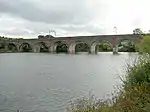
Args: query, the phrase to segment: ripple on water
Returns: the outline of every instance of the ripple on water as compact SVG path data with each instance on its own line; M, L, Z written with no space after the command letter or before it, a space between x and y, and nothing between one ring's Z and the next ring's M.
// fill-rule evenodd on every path
M114 74L118 73L117 70L121 70L122 66L124 65L125 59L129 59L130 56L134 58L134 54L129 56L126 54L114 55L111 53L98 53L98 55L88 55L84 54L76 55L57 55L49 54L21 53L17 53L13 54L0 54L0 95L0 112L16 112L18 108L22 112L63 112L66 106L69 101L74 101L74 100L88 95L91 90L100 98L105 94L113 90L113 85L117 81Z

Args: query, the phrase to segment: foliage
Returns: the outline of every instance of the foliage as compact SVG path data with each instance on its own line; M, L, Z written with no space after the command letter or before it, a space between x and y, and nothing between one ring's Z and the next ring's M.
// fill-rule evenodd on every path
M147 82L145 83L150 83L150 56L148 55L143 55L139 57L139 61L135 64L134 63L133 67L128 67L127 72L128 73L126 77L126 84L128 85L132 85L144 83Z
M150 91L149 84L145 83L140 83L142 84L136 84L133 86L128 86L124 87L124 90L120 92L120 93L116 99L115 98L116 102L116 104L115 102L112 106L114 112L149 112L150 108Z
M4 49L5 46L4 43L0 43L0 49Z
M131 66L127 66L127 71L126 80L124 81L123 90L120 91L118 97L116 97L116 103L113 104L113 107L116 112L149 112L150 108L150 74L150 63L149 56L142 55L141 57L140 55L138 62Z
M56 49L56 51L57 53L62 52L67 53L68 51L68 47L64 44L59 44Z
M110 43L104 42L106 43L101 43L96 46L96 50L99 52L106 51L104 52L111 51L112 51L113 48L111 44L110 46Z
M109 102L105 101L102 101L95 98L95 96L91 95L89 95L89 98L76 99L78 100L71 102L70 103L70 107L67 108L67 112L102 112L100 111L105 112L109 112L109 110L112 110L108 107L110 106L106 104Z
M24 38L10 38L2 36L0 36L0 41L4 41L13 40L19 40Z
M46 36L42 35L38 35L38 39L46 39L55 38L51 35L44 35Z
M150 55L150 35L143 35L143 38L141 42L139 43L138 48L140 53L149 53Z
M136 47L135 43L129 40L125 40L123 41L118 45L119 49L119 52L136 52Z
M75 52L89 52L89 46L85 43L80 43L78 44L77 44L75 48Z
M139 35L143 34L142 30L139 28L137 28L133 30L133 34L139 34Z
M38 39L40 39L44 38L44 35L38 35Z
M8 51L16 52L17 51L17 47L13 44L10 43L8 46Z

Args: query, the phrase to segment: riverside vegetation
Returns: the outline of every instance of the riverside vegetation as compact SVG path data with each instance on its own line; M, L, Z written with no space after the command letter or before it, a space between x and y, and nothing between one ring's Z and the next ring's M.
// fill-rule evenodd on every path
M85 98L79 99L73 102L72 101L70 105L67 109L68 112L150 112L150 35L143 35L143 38L141 42L137 46L139 53L138 61L131 66L129 64L126 69L127 70L126 73L125 80L122 80L123 84L122 83L122 87L118 88L118 91L113 93L111 99L102 100L98 100L93 96L88 97L90 98Z

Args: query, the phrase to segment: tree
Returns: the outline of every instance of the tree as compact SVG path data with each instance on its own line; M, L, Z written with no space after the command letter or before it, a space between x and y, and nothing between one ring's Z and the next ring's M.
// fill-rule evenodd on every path
M39 34L38 39L40 39L44 38L44 35L40 35Z
M139 28L137 28L133 30L133 34L139 34L139 35L143 34L142 30Z
M47 39L50 38L55 38L51 35L47 35L43 38Z
M47 35L43 36L45 35L40 35L39 34L38 39L44 39L55 38L51 35Z

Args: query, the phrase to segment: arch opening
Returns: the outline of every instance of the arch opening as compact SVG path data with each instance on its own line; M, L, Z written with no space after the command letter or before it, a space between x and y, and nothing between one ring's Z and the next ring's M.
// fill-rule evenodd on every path
M30 44L28 43L22 43L19 48L21 50L19 51L26 52L31 52L32 50L32 48Z
M118 51L121 52L136 52L136 46L135 42L131 41L133 40L124 39L126 40L122 40L117 44L118 48Z
M68 53L68 46L66 44L60 43L59 43L56 48L56 53Z
M55 41L54 47L54 51L57 53L68 53L68 48L69 48L67 44L61 41L57 41L56 43Z
M47 46L44 42L40 42L39 45L40 43L40 52L48 52L49 50Z
M13 52L17 52L17 48L15 44L13 43L9 43L8 46L8 50Z
M103 42L99 42L95 47L95 52L111 52L113 49L113 45L108 41L101 41Z
M75 53L80 52L90 52L90 48L88 44L86 43L77 43L75 46Z

